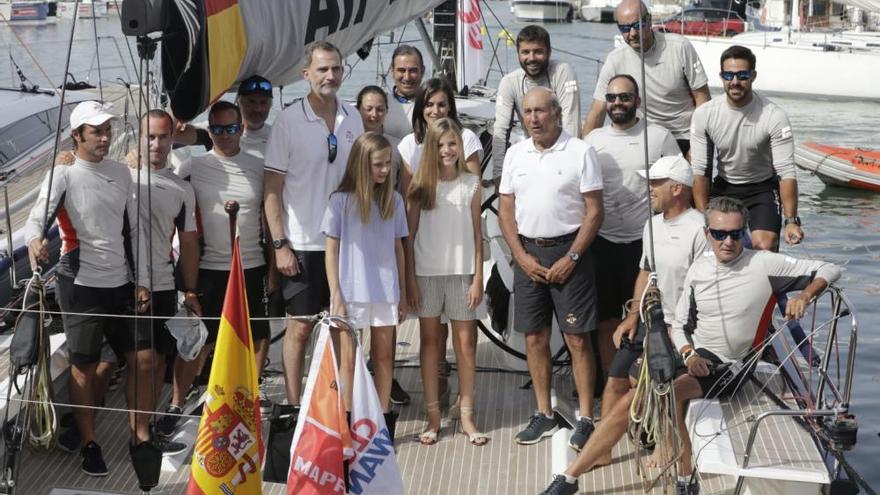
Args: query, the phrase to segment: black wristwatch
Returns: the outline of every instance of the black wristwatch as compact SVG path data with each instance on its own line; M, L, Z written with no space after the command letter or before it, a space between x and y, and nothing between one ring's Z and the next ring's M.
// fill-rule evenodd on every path
M796 225L801 226L801 220L799 216L793 216L791 217L786 217L784 221L784 223L786 226L791 223L793 223Z
M273 246L276 250L281 248L285 246L289 246L289 241L285 238L279 238L281 239L277 239L273 240Z

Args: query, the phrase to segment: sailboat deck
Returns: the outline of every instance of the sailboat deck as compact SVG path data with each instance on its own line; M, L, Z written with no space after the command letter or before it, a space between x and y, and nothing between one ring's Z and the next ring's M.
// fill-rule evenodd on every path
M492 439L485 447L473 447L458 430L458 422L445 417L439 442L433 446L421 446L416 437L423 429L422 394L417 360L418 352L418 324L411 320L399 329L398 366L395 376L412 396L412 404L399 408L400 415L396 438L397 453L408 494L535 494L542 490L550 480L552 459L550 438L533 446L521 446L513 443L513 437L525 423L535 407L532 390L522 388L529 376L520 373L488 371L478 373L476 411L478 424ZM19 494L50 494L53 488L77 488L76 494L92 489L99 493L140 493L127 453L128 430L125 412L103 409L98 414L98 442L102 445L111 475L105 478L90 478L80 471L79 456L56 449L47 454L37 454L25 449L20 469ZM644 494L644 482L638 471L637 451L626 437L614 447L612 464L583 475L580 480L581 493ZM160 494L183 493L189 476L190 451L177 456L164 458L160 486L150 492ZM478 346L478 364L488 368L502 368L504 354L481 334ZM731 476L701 475L702 493L732 493L734 480ZM773 444L784 450L790 446L792 432L782 429L770 429L773 440L760 445L755 464ZM571 397L571 377L559 374L553 380L559 398ZM121 389L109 393L107 407L124 409L124 395ZM191 418L179 435L191 443L198 423L198 418ZM272 397L279 400L283 394L281 375L270 377ZM264 494L286 494L282 484L264 483ZM56 382L56 396L61 403L66 396L64 379ZM280 352L272 348L270 368L280 369ZM746 415L755 413L751 408L768 407L761 401L743 408ZM740 425L743 418L730 416L727 424ZM739 453L744 440L732 432ZM743 395L747 402L757 389ZM446 355L454 361L451 344ZM652 470L647 475L656 476L658 471ZM659 486L652 491L660 493L663 487ZM566 448L569 459L574 453Z

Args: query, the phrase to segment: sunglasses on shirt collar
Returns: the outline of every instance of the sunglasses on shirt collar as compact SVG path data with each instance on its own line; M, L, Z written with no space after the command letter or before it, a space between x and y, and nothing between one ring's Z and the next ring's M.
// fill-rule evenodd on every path
M743 228L735 230L727 230L713 229L709 228L708 231L711 236L714 240L722 242L725 241L728 236L734 241L739 241L745 236L746 232L746 228Z
M227 134L231 135L238 134L241 129L241 123L232 123L234 124L222 125L209 125L208 128L210 133L217 136L221 135L225 132Z
M740 81L745 81L751 79L753 73L751 70L735 71L721 71L720 76L723 80L727 81L731 81L735 78Z
M328 159L329 163L333 163L336 158L337 154L337 138L334 133L330 133L327 139L328 149Z
M627 24L622 24L618 23L617 26L619 30L622 34L626 34L633 30L640 31L641 27L647 20L647 16L633 23Z

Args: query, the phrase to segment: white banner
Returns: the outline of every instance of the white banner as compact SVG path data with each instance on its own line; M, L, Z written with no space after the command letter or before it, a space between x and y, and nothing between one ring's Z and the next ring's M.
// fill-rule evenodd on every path
M404 493L402 477L390 434L384 419L383 413L372 378L369 373L360 348L357 349L356 356L350 429L352 447L354 451L354 456L349 465L349 475L350 495L400 495Z
M459 89L479 83L485 76L483 62L483 41L481 31L482 19L479 7L479 0L458 0L457 16L458 20L457 39L457 45L459 52L456 62L457 85Z

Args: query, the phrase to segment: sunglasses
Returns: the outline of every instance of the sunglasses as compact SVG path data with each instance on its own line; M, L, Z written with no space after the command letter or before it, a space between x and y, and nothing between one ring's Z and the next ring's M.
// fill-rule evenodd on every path
M622 34L626 34L633 30L639 31L643 23L647 22L647 17L645 17L636 22L629 24L617 24L618 29Z
M606 103L613 103L618 99L624 103L628 103L633 101L635 97L634 93L625 92L623 93L606 93L605 97Z
M330 133L327 139L328 149L328 162L333 163L337 155L337 138L334 133Z
M239 92L256 92L254 91L272 92L272 85L267 81L249 81L242 84L239 89Z
M232 123L234 124L222 125L209 125L208 128L211 134L217 136L221 135L225 132L227 134L231 135L238 134L241 129L241 123Z
M720 74L721 78L726 81L731 81L735 78L740 81L745 81L751 79L753 73L749 70L745 70L736 72L730 71L721 71Z
M709 233L714 240L723 242L728 236L734 241L739 241L745 236L746 232L745 228L734 230L724 230L712 229L708 229Z

